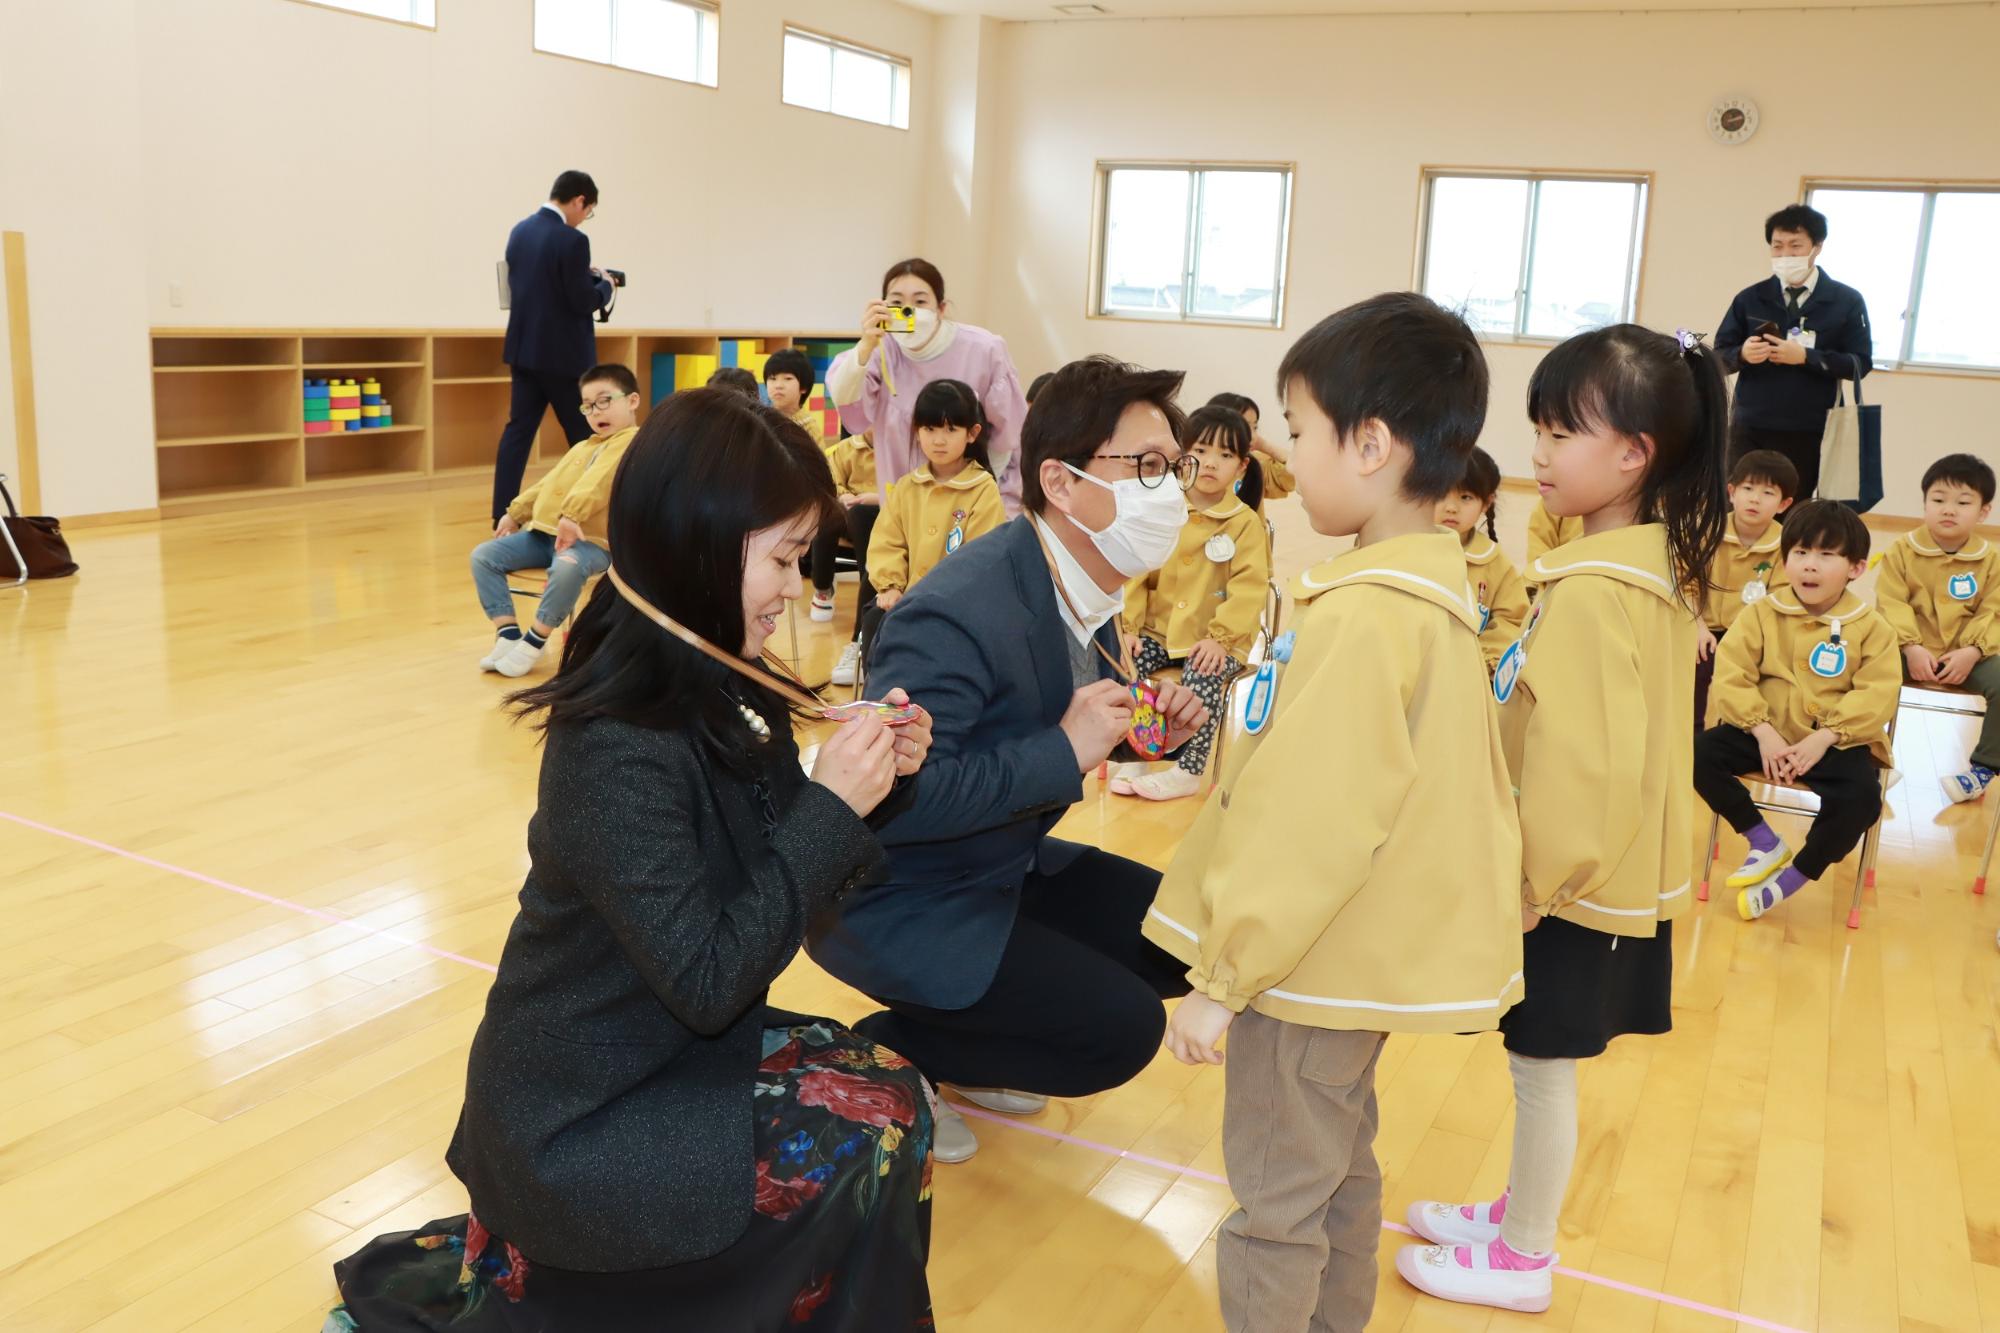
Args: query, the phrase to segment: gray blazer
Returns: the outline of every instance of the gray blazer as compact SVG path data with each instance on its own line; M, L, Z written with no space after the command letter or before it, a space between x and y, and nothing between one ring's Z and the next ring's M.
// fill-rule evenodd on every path
M852 895L814 925L806 951L825 971L871 996L949 1009L968 1007L986 994L1013 926L1021 883L1031 868L1051 873L1067 866L1083 849L1046 835L1083 792L1075 754L1059 724L1075 690L1069 652L1074 639L1058 613L1055 589L1031 519L1024 515L967 545L927 574L881 622L869 664L868 693L876 698L899 686L933 715L933 740L909 807L879 830L888 859L885 882ZM1117 617L1099 631L1099 642L1117 655ZM1115 674L1093 649L1096 678Z

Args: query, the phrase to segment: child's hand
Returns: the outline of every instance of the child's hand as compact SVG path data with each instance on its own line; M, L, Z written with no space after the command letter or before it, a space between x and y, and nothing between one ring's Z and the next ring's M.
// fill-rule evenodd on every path
M496 539L507 537L519 531L520 527L510 515L503 515L495 526L494 535Z
M567 516L559 519L554 551L560 554L584 539L583 532L579 525Z
M1161 681L1155 706L1167 722L1166 751L1172 752L1191 739L1209 722L1210 711L1194 691L1177 682Z
M891 590L877 590L876 605L879 610L886 612L894 607L903 598L900 590L889 589Z
M1121 635L1125 653L1136 661L1141 651L1141 639L1137 634L1125 633Z
M879 492L867 492L854 497L854 502L857 506L862 505L879 507L881 502L881 496Z
M1935 666L1935 677L1938 683L1951 686L1963 686L1971 671L1981 662L1981 653L1977 648L1968 646L1953 650L1936 659Z
M1524 934L1531 932L1539 926L1543 919L1542 914L1524 904L1521 908L1521 920L1522 930Z
M1697 662L1708 662L1716 650L1718 641L1712 630L1703 623L1698 626L1698 635ZM1697 719L1698 724L1702 719Z
M842 493L839 498L840 502L844 508L851 509L855 506L858 501L858 497L854 495Z
M1188 668L1202 675L1214 675L1219 673L1228 659L1228 653L1210 637L1196 642L1189 652L1185 661Z
M1789 748L1780 734L1766 722L1752 729L1759 746L1762 775L1770 782L1782 782L1788 780L1784 767L1784 763Z
M1192 992L1180 1001L1169 1021L1164 1040L1167 1050L1185 1064L1224 1064L1225 1054L1217 1047L1236 1015L1230 1009L1200 993Z
M1905 647L1903 651L1908 669L1913 680L1929 683L1936 683L1937 677L1938 661L1928 649L1919 644L1912 644Z
M1836 733L1826 729L1817 729L1796 745L1789 748L1781 757L1787 772L1786 781L1796 781L1814 768L1837 741Z

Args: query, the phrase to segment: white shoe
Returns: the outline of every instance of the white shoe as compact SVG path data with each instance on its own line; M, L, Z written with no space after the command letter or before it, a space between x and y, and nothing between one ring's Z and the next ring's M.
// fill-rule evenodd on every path
M1463 1205L1431 1201L1420 1201L1411 1205L1406 1214L1407 1223L1419 1236L1436 1244L1453 1245L1484 1245L1500 1238L1500 1223L1489 1220L1494 1203ZM1468 1207L1473 1215L1469 1218L1464 1215Z
M849 641L843 648L839 658L831 673L830 683L837 685L852 686L856 683L860 659L860 644L856 641Z
M809 617L812 622L829 622L833 619L835 606L832 594L815 594L810 603Z
M519 640L496 636L493 645L479 663L480 668L484 671L490 672L496 669L497 664L503 655Z
M543 649L530 643L524 636L521 640L508 642L506 651L497 657L492 668L497 673L510 678L517 678L527 675L535 666L541 657Z
M971 1103L997 1113L1022 1116L1037 1114L1046 1108L1048 1101L1046 1096L1003 1089L979 1089L956 1087L957 1093Z
M933 1160L947 1164L956 1164L967 1160L977 1152L979 1144L964 1117L940 1098L935 1116L932 1154Z
M1546 1312L1552 1302L1552 1273L1556 1258L1553 1254L1543 1267L1520 1271L1491 1268L1487 1245L1465 1247L1471 1263L1460 1263L1458 1246L1434 1245L1404 1247L1397 1253L1396 1270L1409 1284L1432 1296L1455 1302L1484 1305L1526 1313Z
M1170 801L1194 795L1200 790L1202 778L1174 765L1160 772L1148 774L1132 781L1133 794L1154 801Z
M1965 772L1946 775L1940 779L1941 786L1948 800L1954 804L1975 801L1981 798L1994 777L1994 771L1974 764Z
M1752 849L1746 861L1726 878L1725 885L1731 889L1741 889L1762 883L1789 864L1794 856L1793 850L1781 839L1773 850L1762 852Z

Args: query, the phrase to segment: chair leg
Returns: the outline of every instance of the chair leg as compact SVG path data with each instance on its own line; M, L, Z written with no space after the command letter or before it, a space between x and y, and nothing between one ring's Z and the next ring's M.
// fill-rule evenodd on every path
M1858 929L1861 922L1861 910L1865 885L1872 876L1872 871L1869 867L1870 855L1865 848L1861 864L1857 869L1847 922L1847 927L1851 930Z
M1704 859L1703 877L1697 891L1697 900L1703 902L1709 901L1712 867L1719 853L1719 814L1712 813L1707 845L1708 849Z
M1989 828L1980 865L1973 890L1976 895L1983 895L1986 889L1987 879L1997 843L2000 839L2000 794L1989 793L1989 798L1995 804L1989 820Z

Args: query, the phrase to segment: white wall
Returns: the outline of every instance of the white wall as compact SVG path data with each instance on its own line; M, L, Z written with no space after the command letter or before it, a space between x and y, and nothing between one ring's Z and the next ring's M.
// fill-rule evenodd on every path
M1229 387L1274 405L1273 372L1288 344L1322 315L1377 291L1413 281L1420 167L1430 164L1653 170L1656 174L1640 319L1656 328L1714 330L1735 291L1768 272L1760 220L1797 193L1801 176L2000 178L2000 89L1990 76L1990 53L2000 49L2000 12L1991 7L1773 13L1436 16L1010 24L1001 29L999 157L987 282L990 323L1007 334L1024 377L1094 350L1188 370L1190 402ZM1297 162L1287 328L1268 332L1086 319L1094 162L1100 158L1201 158ZM1967 447L1999 458L2000 381L1909 373L1875 375L1867 386L1884 406L1889 512L1915 513L1917 477L1935 455ZM1524 385L1543 348L1489 344L1494 386L1484 444L1511 476L1528 472ZM1725 149L1707 138L1703 119L1713 96L1738 91L1759 101L1764 126L1749 144ZM1841 272L1837 236L1824 257L1829 273Z

